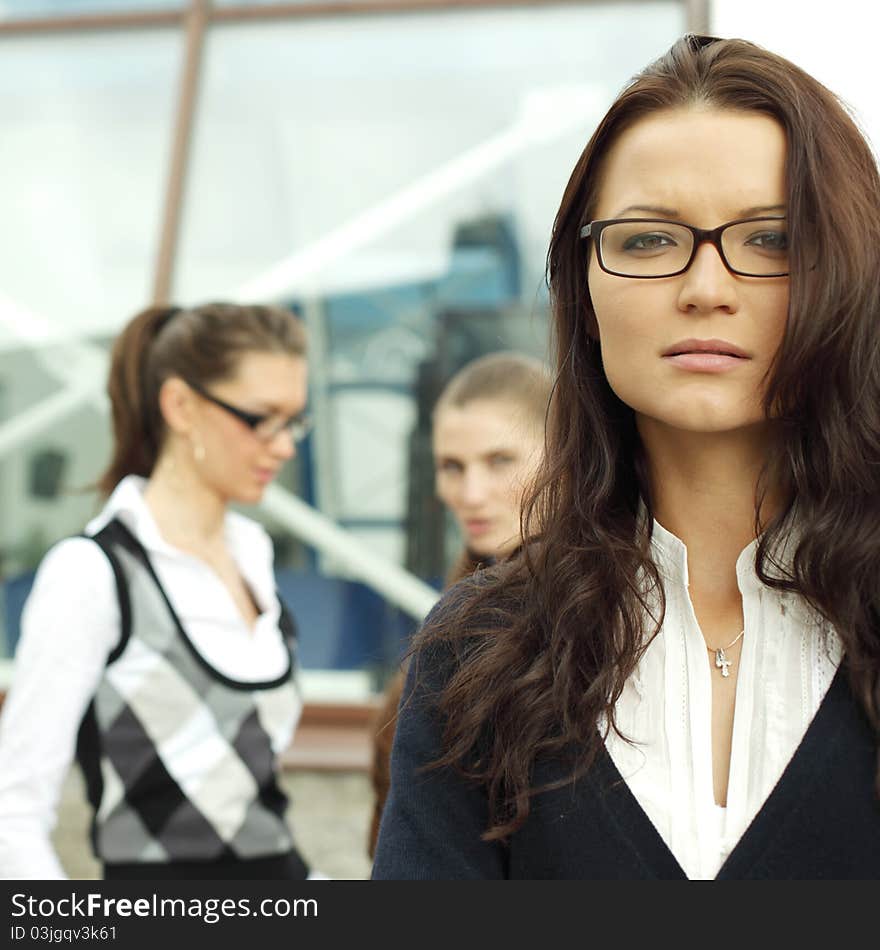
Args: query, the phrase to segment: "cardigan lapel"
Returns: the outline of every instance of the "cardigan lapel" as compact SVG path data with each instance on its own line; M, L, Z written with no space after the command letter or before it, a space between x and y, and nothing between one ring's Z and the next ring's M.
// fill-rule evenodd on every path
M596 761L586 777L607 821L615 826L619 834L625 839L644 870L646 878L686 880L686 875L675 857L623 778L603 744Z
M719 870L716 879L741 879L749 876L750 869L773 844L774 838L783 828L788 818L797 811L799 805L810 797L817 783L827 781L826 764L833 754L849 721L853 717L855 700L846 681L845 662L840 665L828 690L797 748L777 783Z

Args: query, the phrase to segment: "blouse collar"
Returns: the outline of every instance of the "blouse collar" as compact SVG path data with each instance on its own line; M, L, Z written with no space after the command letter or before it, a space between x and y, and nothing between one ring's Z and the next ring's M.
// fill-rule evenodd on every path
M135 475L128 475L119 482L100 513L86 525L86 533L95 534L117 516L132 532L146 550L174 557L189 556L179 549L169 544L162 536L153 514L144 497L148 479ZM224 529L227 541L233 553L247 549L250 535L246 519L233 512L226 511Z
M687 548L683 541L660 524L654 518L651 540L651 550L656 565L663 579L686 589L689 585L687 554ZM741 593L756 592L764 586L755 572L755 557L759 540L756 538L745 547L737 557L736 570L738 585Z

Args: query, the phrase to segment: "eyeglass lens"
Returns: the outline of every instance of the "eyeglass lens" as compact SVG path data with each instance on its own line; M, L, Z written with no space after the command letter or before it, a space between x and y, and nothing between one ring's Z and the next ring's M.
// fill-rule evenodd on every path
M651 277L673 275L686 267L693 251L694 233L675 222L657 221L621 221L604 226L601 233L601 260L607 269L619 275ZM745 275L765 276L788 272L788 249L787 224L784 219L764 219L731 224L721 232L721 248L729 267Z
M264 419L255 427L254 431L258 438L265 441L271 441L283 431L287 431L294 442L299 442L307 435L311 428L311 420L305 416L299 416L292 418L287 418L276 416L271 416Z

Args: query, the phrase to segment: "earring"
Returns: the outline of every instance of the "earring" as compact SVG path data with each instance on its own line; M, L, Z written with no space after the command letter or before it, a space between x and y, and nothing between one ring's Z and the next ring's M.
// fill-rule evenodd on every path
M198 465L204 461L206 453L203 444L197 440L193 440L193 453L195 461Z

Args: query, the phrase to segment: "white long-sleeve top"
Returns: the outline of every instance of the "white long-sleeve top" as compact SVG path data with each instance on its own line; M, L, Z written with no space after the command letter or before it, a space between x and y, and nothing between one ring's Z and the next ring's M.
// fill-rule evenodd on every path
M86 538L69 538L52 548L41 563L23 613L12 684L0 716L0 874L3 878L50 879L66 877L50 841L62 784L74 756L78 727L96 689L107 660L120 638L120 614L116 583L109 561L97 544ZM276 679L286 671L289 657L278 629L280 609L275 591L272 542L261 525L237 512L226 513L225 536L228 547L261 612L252 629L246 624L222 579L207 564L165 542L143 497L146 480L130 475L120 483L99 515L86 526L86 534L93 534L117 516L143 545L189 637L204 659L221 673L242 683Z
M649 646L614 710L618 727L631 744L610 731L604 744L620 773L689 879L713 879L778 781L816 713L842 658L841 643L831 627L817 621L801 598L772 590L761 583L754 571L756 540L742 551L735 566L743 602L744 628L738 675L726 808L715 805L712 772L711 714L713 666L688 593L687 550L685 544L655 521L651 549L663 581L667 607L661 631Z

